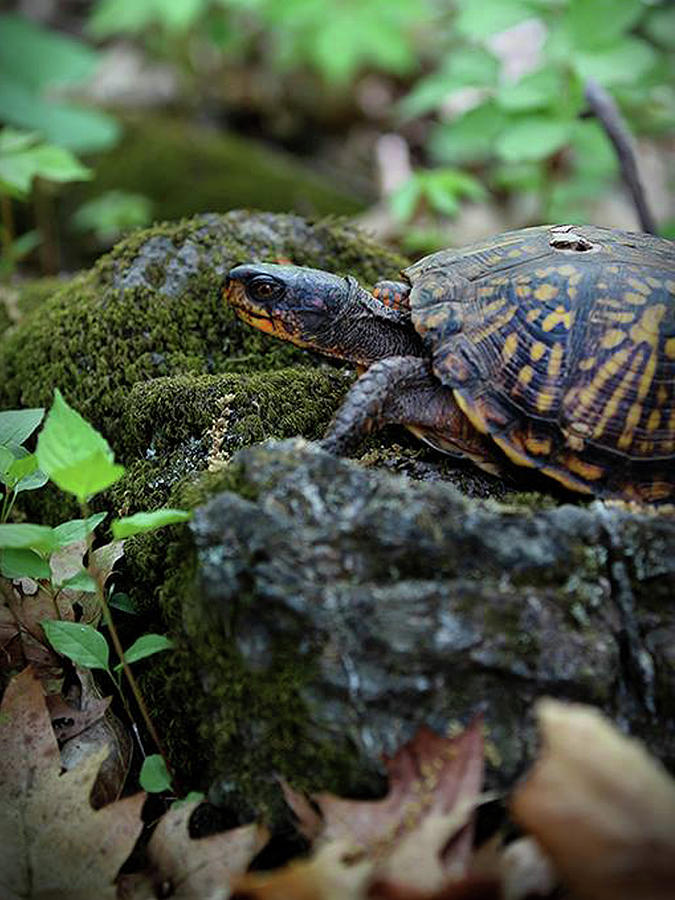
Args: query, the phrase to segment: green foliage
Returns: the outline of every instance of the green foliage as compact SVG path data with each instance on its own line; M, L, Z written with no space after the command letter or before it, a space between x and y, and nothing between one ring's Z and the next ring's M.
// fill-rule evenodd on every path
M39 132L46 141L75 152L91 152L112 146L119 138L119 127L113 118L101 112L53 98L54 88L79 82L90 76L99 60L98 53L80 42L47 30L32 22L13 14L2 14L0 18L0 86L0 120L17 127Z
M59 653L65 656L78 665L93 669L109 670L109 647L103 635L90 625L85 625L73 622L47 619L42 621L41 625L50 644Z
M149 225L152 220L152 200L140 194L119 190L110 190L90 201L81 205L73 217L73 224L79 231L92 231L100 244L111 245L128 230Z
M53 404L38 439L36 455L40 467L58 487L73 494L82 502L109 487L121 477L124 471L123 467L114 463L114 455L106 439L86 422L83 417L66 403L59 390L55 388Z
M162 651L174 648L174 642L164 635L150 633L141 636L124 653L125 661L129 664L133 663ZM117 671L122 668L122 664L120 663L115 667Z
M191 513L184 510L163 508L152 512L141 512L125 518L113 520L112 525L112 532L115 539L120 539L143 533L150 532L167 525L185 522L191 518Z
M167 769L164 759L158 754L154 754L149 756L144 760L139 777L139 781L142 788L151 793L157 793L171 789L171 777Z
M650 5L640 0L525 0L457 0L457 12L446 57L398 105L404 118L446 110L448 102L467 86L476 89L473 97L462 105L463 111L449 120L446 112L431 130L428 147L432 159L441 164L482 166L483 179L499 189L526 191L539 195L540 218L584 220L588 203L608 188L617 171L614 152L605 133L595 123L579 118L585 108L584 85L591 78L613 92L634 130L663 130L675 124L674 92L666 86L673 76L672 61L660 48L672 46L673 11L660 4ZM501 72L493 35L533 17L545 27L546 38L538 65L512 82ZM395 213L402 207L400 195L391 200ZM415 205L408 202L410 215ZM453 201L447 208L452 215Z
M451 217L458 211L460 198L483 199L486 194L484 187L474 177L457 169L445 168L436 170L416 172L392 197L391 204L395 216L400 220L404 221L411 218L420 204L426 202L432 210Z
M52 181L65 182L91 179L92 171L83 165L65 148L41 142L37 134L6 128L0 132L0 191L22 199L29 195L34 177L41 177Z

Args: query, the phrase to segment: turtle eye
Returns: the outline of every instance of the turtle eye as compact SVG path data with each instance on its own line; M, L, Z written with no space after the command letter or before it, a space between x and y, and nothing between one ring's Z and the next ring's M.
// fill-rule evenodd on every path
M257 275L248 282L247 291L251 298L256 301L265 302L278 299L283 295L285 289L284 284L275 278L269 275Z

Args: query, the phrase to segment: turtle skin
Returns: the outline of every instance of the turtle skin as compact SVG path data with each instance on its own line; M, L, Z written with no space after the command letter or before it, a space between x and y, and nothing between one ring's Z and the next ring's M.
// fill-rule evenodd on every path
M413 323L430 353L435 377L452 391L458 405L476 429L489 436L515 464L536 468L572 490L602 495L615 494L644 501L664 501L674 496L675 466L675 244L649 235L588 226L533 227L500 235L488 242L429 255L404 271L411 288L409 299Z

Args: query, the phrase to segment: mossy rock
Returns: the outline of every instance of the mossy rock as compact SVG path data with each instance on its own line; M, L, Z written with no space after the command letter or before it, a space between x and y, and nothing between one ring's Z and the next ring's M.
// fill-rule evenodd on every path
M337 188L334 181L321 176L289 155L258 142L180 118L143 115L139 117L127 117L124 138L113 150L96 158L94 180L76 188L69 199L79 203L111 190L122 190L140 193L152 199L154 215L159 219L177 219L207 210L222 212L241 207L259 206L271 211L293 211L303 215L353 215L363 210L367 198L358 197L348 189Z
M222 216L211 214L136 232L100 259L92 269L74 277L25 318L0 341L0 408L49 405L54 387L59 387L70 404L105 435L123 462L134 460L138 441L129 428L126 412L129 393L134 385L173 375L240 374L315 363L310 355L242 324L222 299L222 283L227 270L239 260L289 258L298 264L353 274L368 285L383 277L394 277L405 261L377 245L346 223L329 220L312 225L295 216L233 211ZM180 419L179 406L171 414Z

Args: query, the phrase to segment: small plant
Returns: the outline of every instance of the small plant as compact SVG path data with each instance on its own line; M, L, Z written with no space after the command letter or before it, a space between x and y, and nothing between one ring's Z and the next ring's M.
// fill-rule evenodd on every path
M159 634L143 634L128 649L123 649L112 618L105 583L107 577L99 562L101 550L93 551L94 532L107 516L105 512L90 514L88 504L92 497L107 489L123 475L124 467L114 462L113 452L105 439L55 390L53 404L46 417L42 408L0 411L0 484L3 490L0 510L0 572L6 579L29 578L37 580L53 599L55 614L59 613L58 596L65 588L93 595L94 611L87 616L96 623L101 619L107 626L118 661L114 666L110 660L110 648L105 638L90 621L75 622L60 618L46 618L40 622L47 640L54 650L78 665L105 671L112 681L130 718L131 714L121 683L122 672L126 677L148 729L160 752L159 762L150 757L146 760L149 774L142 776L148 790L163 790L169 786L168 770L159 740L129 665L174 646L169 638ZM9 521L16 499L22 491L39 489L48 482L77 497L83 517L54 526ZM191 514L185 510L164 508L113 520L111 526L113 538L118 541L168 525L187 521ZM43 421L34 453L24 446ZM63 550L71 551L68 564L64 568Z

